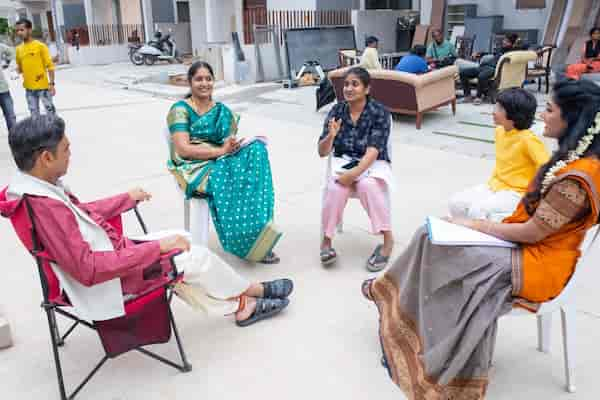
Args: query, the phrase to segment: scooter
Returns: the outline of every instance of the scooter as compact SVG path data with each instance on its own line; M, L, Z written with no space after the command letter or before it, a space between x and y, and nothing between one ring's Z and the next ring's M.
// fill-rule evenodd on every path
M157 31L154 36L155 39L137 49L133 50L130 46L130 58L133 64L138 65L145 64L149 66L154 65L159 60L164 60L170 62L182 62L177 50L176 44L170 33L164 36L160 31Z

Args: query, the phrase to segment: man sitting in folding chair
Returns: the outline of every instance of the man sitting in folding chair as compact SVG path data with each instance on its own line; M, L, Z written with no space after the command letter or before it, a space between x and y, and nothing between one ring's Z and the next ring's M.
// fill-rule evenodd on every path
M287 306L293 286L290 280L285 279L262 283L250 283L204 246L192 246L184 236L176 235L143 242L134 242L115 230L107 220L137 206L138 202L149 200L151 196L140 188L123 194L90 203L82 203L61 183L60 178L67 173L70 155L69 141L65 134L65 124L61 118L53 116L35 116L19 122L9 135L10 148L19 170L6 192L8 200L26 197L35 218L35 228L44 251L50 254L56 265L52 268L73 304L79 296L108 319L118 317L112 312L122 306L122 302L143 292L158 280L167 279L172 268L162 255L178 250L187 252L175 258L175 266L186 271L184 282L178 284L175 292L189 303L210 312L234 315L238 326L246 326L276 314ZM90 301L90 287L96 290L94 300Z

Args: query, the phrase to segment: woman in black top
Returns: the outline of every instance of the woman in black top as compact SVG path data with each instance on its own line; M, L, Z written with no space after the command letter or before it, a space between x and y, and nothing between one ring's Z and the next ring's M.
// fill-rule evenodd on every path
M566 76L572 79L579 80L584 73L595 73L600 72L600 27L595 27L590 30L590 40L587 41L583 47L581 59L580 63L567 66Z
M386 266L393 248L393 238L391 228L390 208L388 192L393 181L388 143L390 132L391 116L381 103L369 97L370 83L369 73L363 68L357 67L348 70L344 78L343 92L345 101L336 104L327 117L319 139L318 152L322 158L332 155L330 166L331 176L325 192L322 216L323 240L321 244L321 260L324 266L335 262L337 255L332 246L332 241L336 228L341 221L347 200L353 192L359 199L370 217L373 233L383 235L384 243L377 246L367 263L367 268L374 272L379 271Z

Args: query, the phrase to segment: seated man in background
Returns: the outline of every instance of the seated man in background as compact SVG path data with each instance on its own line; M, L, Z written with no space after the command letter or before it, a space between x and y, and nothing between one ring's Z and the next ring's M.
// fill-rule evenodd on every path
M0 204L4 216L11 218L11 211L5 203L19 201L26 195L35 217L36 230L42 246L58 267L54 269L63 287L65 282L75 288L90 287L118 279L123 296L135 296L158 284L167 283L172 268L169 259L161 256L177 250L184 251L191 261L186 264L184 282L176 287L176 292L191 304L211 313L225 315L234 314L238 326L246 326L278 313L288 305L288 297L292 290L292 282L286 279L262 283L251 283L234 271L230 266L204 246L192 246L184 236L174 235L158 240L134 242L112 227L107 221L133 208L138 202L149 200L151 196L141 189L135 189L123 194L89 203L82 203L62 184L61 179L67 172L70 160L70 146L63 119L52 115L30 117L19 122L9 134L9 144L16 164L19 169L6 191L6 201ZM115 298L102 297L109 302ZM79 289L87 297L86 289ZM93 298L93 304L98 304L97 298ZM181 267L176 256L175 261Z
M377 48L378 48L378 38L374 36L371 36L367 38L365 43L366 47L361 57L361 61L359 66L364 68L368 70L377 70L382 69Z
M494 122L497 126L495 134L496 158L496 163L492 176L487 184L475 186L457 194L450 200L449 209L452 217L462 217L474 219L484 219L500 222L515 210L522 196L526 193L528 185L536 174L539 168L549 160L549 154L541 140L529 129L534 121L537 104L535 97L524 89L517 88L503 90L498 96L496 106L493 116Z
M457 57L456 49L454 45L444 38L442 30L436 28L432 33L433 42L428 46L426 54L427 62L436 66L434 68L441 68L449 65L453 65Z
M426 50L425 46L419 45L415 45L411 50L409 54L403 57L402 58L395 68L396 71L417 74L421 74L425 73L429 71L429 67L425 59Z
M517 44L519 39L517 34L507 34L503 40L502 47L493 54L482 57L478 66L471 66L460 68L460 78L464 96L464 102L474 102L474 104L482 104L484 96L488 95L490 83L495 74L496 67L501 57L505 54L511 51L518 50ZM471 85L470 80L477 77L477 95L475 99L471 95Z

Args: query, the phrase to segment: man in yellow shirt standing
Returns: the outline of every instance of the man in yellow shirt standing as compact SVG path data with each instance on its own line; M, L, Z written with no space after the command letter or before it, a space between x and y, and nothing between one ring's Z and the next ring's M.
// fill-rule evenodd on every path
M452 197L449 206L451 217L465 217L475 219L486 219L499 222L513 213L539 168L549 160L550 156L541 140L529 129L532 125L537 107L537 101L532 94L520 88L505 89L499 94L493 116L495 125L497 125L495 138L496 154L496 164L491 177L487 184L479 185L461 192Z
M54 65L52 61L48 47L43 43L32 38L32 22L27 19L20 19L16 24L16 33L18 37L22 39L23 43L16 48L16 60L19 71L23 76L24 84L26 91L26 98L31 115L40 115L40 100L46 111L47 115L56 113L52 98L56 94L55 85L55 80Z

